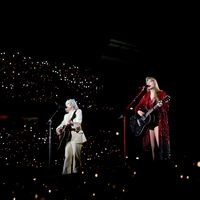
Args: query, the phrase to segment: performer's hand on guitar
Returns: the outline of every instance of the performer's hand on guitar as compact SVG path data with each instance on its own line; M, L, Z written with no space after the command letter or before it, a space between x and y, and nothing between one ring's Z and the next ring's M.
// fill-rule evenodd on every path
M69 120L68 123L69 125L73 125L75 123L71 120Z
M162 107L163 103L164 102L160 101L157 103L158 107Z
M145 113L143 111L139 110L137 112L139 116L143 116Z
M82 125L78 122L73 122L71 119L68 123L69 125L73 125L77 127Z
M59 128L56 128L56 133L59 137L61 134L61 130L63 129Z

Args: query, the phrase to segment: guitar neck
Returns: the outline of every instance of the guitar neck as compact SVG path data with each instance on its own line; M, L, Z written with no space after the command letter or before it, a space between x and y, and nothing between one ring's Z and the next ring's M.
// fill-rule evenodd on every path
M155 106L146 112L145 117L149 117L147 116L150 115L154 110L158 108L158 104L155 105ZM163 103L165 103L169 101L170 100L170 96L166 96L163 100L160 101Z
M147 113L146 111L145 117L149 116L156 108L157 110L158 105L156 104L154 107L149 110L148 111Z

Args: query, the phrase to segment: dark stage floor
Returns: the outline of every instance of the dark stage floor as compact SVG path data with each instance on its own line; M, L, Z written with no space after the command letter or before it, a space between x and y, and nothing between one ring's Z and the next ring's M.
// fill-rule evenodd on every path
M54 168L47 169L7 168L1 169L0 199L38 199L42 200L51 199L58 199L62 200L67 199L101 199L105 198L110 199L132 199L139 196L140 198L148 197L152 197L155 199L160 199L160 197L167 198L176 195L179 197L186 197L191 198L197 194L200 181L200 172L198 166L188 166L188 163L176 163L175 161L165 162L137 161L131 164L126 164L122 163L114 166L98 166L86 171L83 170L81 174L76 174L64 176L60 174L58 169Z

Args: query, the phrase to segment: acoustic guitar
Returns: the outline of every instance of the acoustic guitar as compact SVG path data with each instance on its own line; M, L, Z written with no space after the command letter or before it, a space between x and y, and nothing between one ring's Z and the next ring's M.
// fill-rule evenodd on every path
M63 126L63 127L61 131L61 134L59 136L59 143L57 149L59 151L64 149L66 145L71 139L72 135L71 137L71 132L72 130L71 125L67 125Z
M75 130L74 127L73 129L71 124L66 124L68 125L64 125L63 128L62 128L60 133L62 133L59 136L59 143L57 149L58 151L62 151L64 150L66 145L71 139L72 135L71 136L71 131ZM74 111L72 118L71 116L71 121L73 121L73 120L76 116L76 111Z
M140 116L136 114L130 117L130 125L131 131L136 135L134 136L139 136L143 134L143 133L147 131L149 123L151 122L152 118L151 113L158 108L158 104L157 103L154 107L149 110L146 110L144 115L142 116ZM170 101L171 97L167 95L167 96L164 97L161 101L162 103L166 103L166 102Z

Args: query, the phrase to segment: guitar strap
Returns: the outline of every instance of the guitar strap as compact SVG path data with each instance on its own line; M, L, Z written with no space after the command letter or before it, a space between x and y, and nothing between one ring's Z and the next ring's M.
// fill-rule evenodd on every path
M71 118L72 122L73 120L76 116L76 111L78 110L75 110Z

